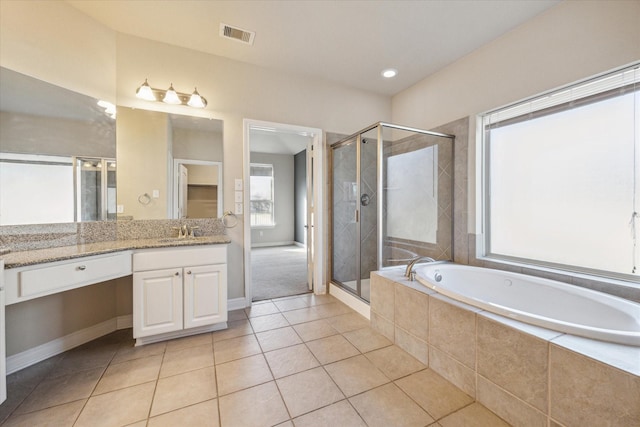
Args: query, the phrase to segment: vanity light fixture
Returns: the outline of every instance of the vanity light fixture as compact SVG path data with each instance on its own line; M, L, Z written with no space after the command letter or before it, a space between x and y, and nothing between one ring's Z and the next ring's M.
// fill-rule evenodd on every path
M179 92L174 89L172 83L167 90L152 88L148 83L147 78L145 81L136 91L136 97L149 101L161 101L168 104L177 105L184 105L196 108L205 108L207 105L207 100L198 93L197 87L191 95Z

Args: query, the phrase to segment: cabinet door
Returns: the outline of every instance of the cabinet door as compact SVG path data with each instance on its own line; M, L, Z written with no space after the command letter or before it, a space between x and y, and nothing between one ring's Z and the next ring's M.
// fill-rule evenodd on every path
M182 269L169 269L143 272L133 274L133 291L134 317L133 334L135 338L175 331L183 329L182 312Z
M183 268L184 276L184 328L189 328L223 322L227 320L227 293L226 264L218 264L195 267Z

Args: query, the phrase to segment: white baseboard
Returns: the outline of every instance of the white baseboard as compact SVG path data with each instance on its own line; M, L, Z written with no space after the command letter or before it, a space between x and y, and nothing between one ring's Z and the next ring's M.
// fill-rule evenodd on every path
M368 304L347 292L332 283L330 283L329 293L348 306L366 318L370 320L370 307Z
M132 328L133 326L133 316L134 315L130 314L128 315L118 316L116 319L116 328L119 330L123 329Z
M14 355L6 357L7 367L7 374L11 374L48 358L115 331L117 327L117 319L113 318L81 330L72 333Z
M236 310L243 309L250 306L250 302L247 306L247 302L244 297L240 297L240 298L229 299L227 303L227 310L230 311Z
M257 243L253 243L251 244L251 248L271 247L284 246L290 246L295 244L294 241L281 241L279 242L275 242Z

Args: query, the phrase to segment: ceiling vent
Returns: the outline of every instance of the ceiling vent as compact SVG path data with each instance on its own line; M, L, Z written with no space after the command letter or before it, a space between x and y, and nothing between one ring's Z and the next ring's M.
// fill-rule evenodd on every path
M220 23L220 36L226 38L241 42L249 45L253 45L255 34L255 32L247 31L237 27L233 27L223 23Z

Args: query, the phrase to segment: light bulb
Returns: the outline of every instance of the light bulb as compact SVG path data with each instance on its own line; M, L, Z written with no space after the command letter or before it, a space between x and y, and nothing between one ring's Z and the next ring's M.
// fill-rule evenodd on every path
M195 88L187 104L192 107L197 108L205 108L207 104L207 103L206 99L201 96L200 95L197 90L197 88Z
M138 88L136 92L136 96L141 99L149 101L155 101L157 100L154 93L152 89L149 85L146 78L145 78L145 82Z
M163 99L163 102L170 104L181 104L181 101L176 92L171 84L169 89L167 90Z

